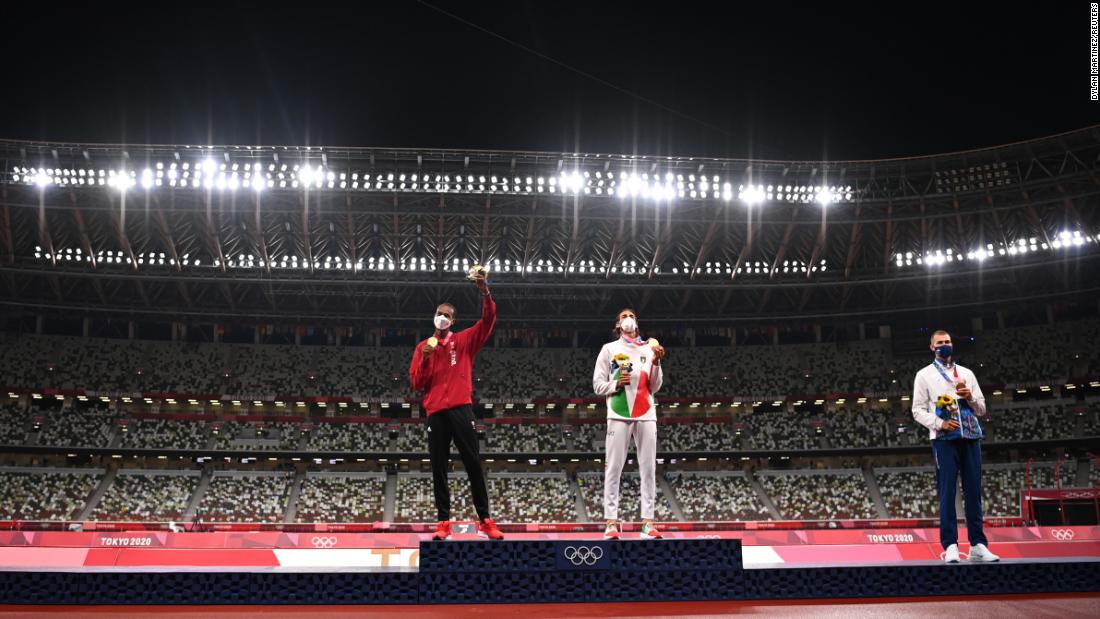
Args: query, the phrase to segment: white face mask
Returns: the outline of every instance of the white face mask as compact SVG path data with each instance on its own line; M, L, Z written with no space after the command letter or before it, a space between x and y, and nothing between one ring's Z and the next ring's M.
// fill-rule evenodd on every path
M637 323L635 319L631 317L625 317L620 323L620 328L623 332L630 333L636 332L637 328Z
M437 329L442 331L448 329L452 325L452 321L445 316L441 315L437 315L434 319L434 323Z

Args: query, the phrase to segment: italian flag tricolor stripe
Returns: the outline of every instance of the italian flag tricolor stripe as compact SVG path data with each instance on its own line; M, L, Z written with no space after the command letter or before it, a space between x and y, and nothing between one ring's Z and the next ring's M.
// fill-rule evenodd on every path
M634 400L631 415L632 418L643 417L649 409L648 374L643 371L640 374L638 385L634 395Z
M627 390L624 389L615 394L611 398L611 408L613 412L623 417L630 417L630 408L627 399ZM618 381L622 372L616 371L613 377L613 381Z
M633 383L626 389L620 391L611 397L611 410L616 414L625 418L636 418L644 416L649 409L648 374L640 371L639 381L636 388ZM621 371L616 371L612 379L617 381L621 375Z

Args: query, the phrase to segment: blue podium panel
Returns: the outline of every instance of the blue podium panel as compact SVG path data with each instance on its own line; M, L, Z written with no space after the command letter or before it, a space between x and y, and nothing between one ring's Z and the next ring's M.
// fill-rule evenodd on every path
M120 572L112 571L0 572L0 604L400 604L659 601L771 599L808 599L941 596L948 595L1089 592L1100 591L1100 560L1090 558L951 565L939 563L742 569L740 540L423 542L419 571L207 572Z
M498 542L423 542L420 548L421 603L486 603L640 601L735 599L743 596L741 548L739 540L570 541Z
M633 541L596 540L483 542L429 541L421 543L419 569L421 573L540 571L602 569L634 571L711 570L742 570L741 541L736 539L720 540L667 540Z
M0 603L7 604L403 604L418 603L418 582L416 573L313 572L297 573L239 572L0 572Z
M805 599L867 597L891 597L1078 592L1100 591L1100 560L1060 561L1044 562L1005 561L992 564L965 564L883 565L764 569L745 570L743 599Z

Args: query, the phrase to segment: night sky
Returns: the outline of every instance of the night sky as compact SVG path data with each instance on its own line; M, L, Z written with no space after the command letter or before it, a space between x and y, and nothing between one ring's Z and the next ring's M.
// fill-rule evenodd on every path
M1089 101L1088 2L1043 2L1016 13L1007 2L982 6L923 3L857 5L822 4L813 8L767 3L767 9L741 3L451 2L434 2L306 3L147 3L142 6L10 4L4 7L3 63L6 80L0 103L0 137L58 141L201 144L289 144L539 150L804 159L853 159L919 155L1002 144L1100 123L1100 103Z

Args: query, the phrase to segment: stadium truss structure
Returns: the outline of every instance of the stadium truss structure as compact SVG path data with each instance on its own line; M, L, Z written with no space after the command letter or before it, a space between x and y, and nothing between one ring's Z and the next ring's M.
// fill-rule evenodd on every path
M1050 137L986 149L922 157L869 161L782 161L564 153L314 147L101 145L0 140L0 311L209 320L292 320L339 324L360 321L394 324L420 319L443 299L476 308L475 290L462 276L472 263L488 264L502 321L566 325L599 321L622 306L633 306L651 322L706 323L735 320L829 319L932 309L966 308L1046 299L1095 298L1100 247L1100 125Z

